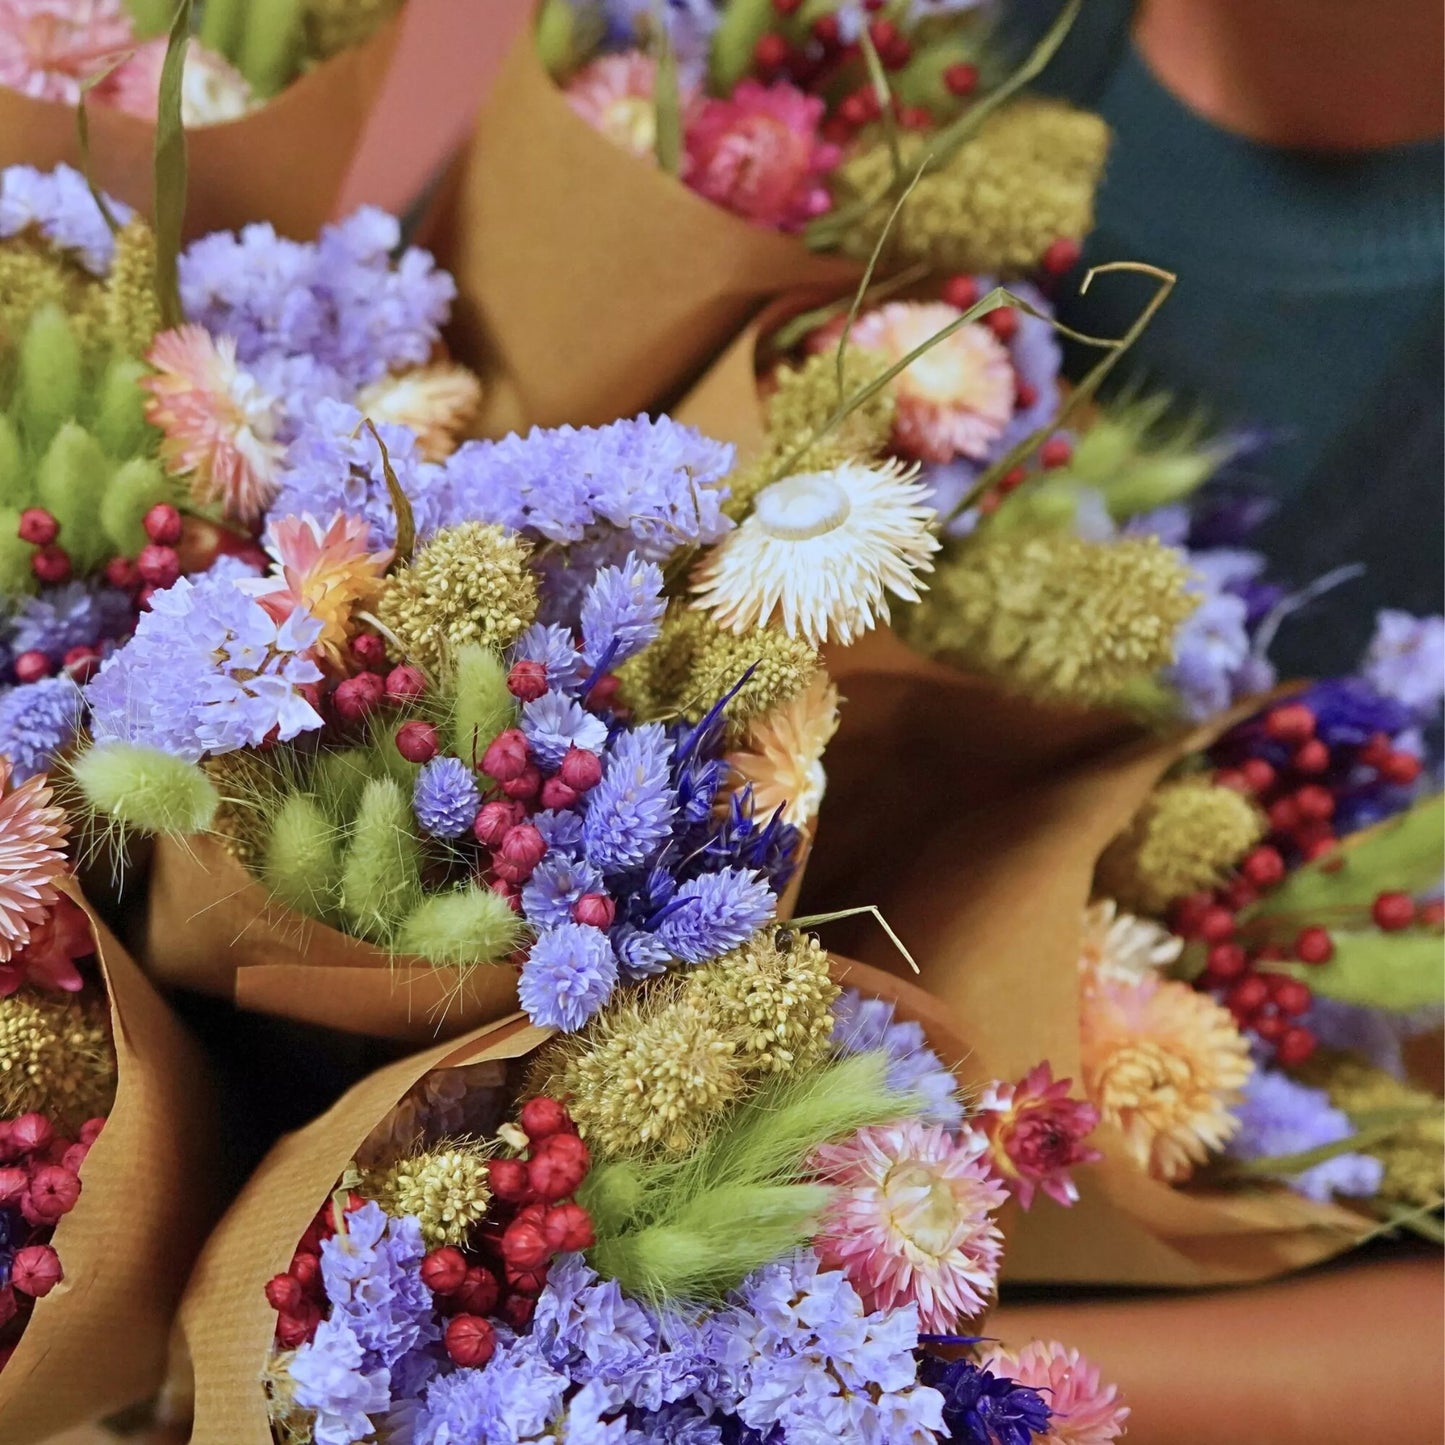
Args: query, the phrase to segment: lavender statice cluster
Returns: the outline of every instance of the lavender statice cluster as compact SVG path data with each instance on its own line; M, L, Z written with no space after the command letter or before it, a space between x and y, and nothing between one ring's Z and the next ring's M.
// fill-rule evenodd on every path
M956 1131L963 1126L965 1111L954 1076L927 1043L922 1026L915 1021L897 1020L895 1003L883 998L866 997L855 989L845 989L834 1002L832 1044L837 1053L844 1056L882 1050L889 1057L888 1087L918 1097L927 1102L917 1115L923 1122Z
M24 164L0 168L0 239L8 239L34 227L51 245L72 255L92 275L103 276L108 272L114 252L114 236L82 173L63 163L46 172ZM111 215L122 226L135 214L123 202L107 197Z

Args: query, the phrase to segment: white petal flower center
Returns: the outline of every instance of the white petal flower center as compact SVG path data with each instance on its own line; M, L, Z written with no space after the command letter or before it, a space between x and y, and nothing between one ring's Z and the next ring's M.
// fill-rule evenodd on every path
M806 541L826 534L845 524L851 512L851 502L845 489L828 474L816 473L789 477L766 488L755 499L755 516L762 527L774 538L789 541Z

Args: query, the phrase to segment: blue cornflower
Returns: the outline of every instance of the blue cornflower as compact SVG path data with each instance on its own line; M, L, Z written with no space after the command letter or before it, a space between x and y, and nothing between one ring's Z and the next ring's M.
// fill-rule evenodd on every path
M611 746L600 782L587 796L583 838L587 859L607 875L645 867L671 835L674 807L670 762L672 746L662 725L653 723L623 732Z
M195 584L185 578L152 596L150 610L142 614L132 639L108 658L84 690L96 741L119 740L160 749L190 760L258 744L274 731L283 742L323 723L300 689L321 679L320 669L305 654L320 634L321 624L300 608L280 624L230 580L205 578Z
M610 655L609 666L615 667L636 654L657 637L666 607L661 569L654 563L641 561L630 553L620 567L604 567L595 574L583 599L580 611L583 659L591 667L597 667Z
M1277 1071L1257 1068L1246 1084L1242 1100L1234 1110L1240 1127L1224 1150L1229 1157L1244 1160L1299 1153L1349 1138L1355 1132L1347 1115L1332 1106L1327 1092L1305 1086ZM1281 1176L1291 1188L1311 1199L1326 1203L1334 1194L1366 1198L1378 1193L1384 1171L1380 1160L1361 1153L1345 1153L1289 1177Z
M62 674L30 684L24 684L0 691L0 754L9 758L13 768L12 781L17 784L50 768L56 755L73 740L80 726L83 710L81 690L71 678Z
M543 810L531 816L528 821L541 835L550 852L562 851L578 856L582 852L584 822L582 814L572 810Z
M608 727L600 718L588 711L575 699L559 691L550 690L541 696L525 704L522 710L520 726L539 765L546 768L558 768L569 748L573 746L596 753L601 753L607 743Z
M922 1027L914 1021L896 1021L894 1004L884 999L865 998L855 989L846 989L834 1003L832 1043L837 1054L846 1055L882 1050L889 1056L888 1087L899 1092L921 1095L928 1103L918 1116L928 1123L955 1130L962 1124L965 1110L958 1094L957 1081L927 1044Z
M688 861L687 872L693 875L725 866L741 867L762 873L775 893L783 893L796 868L802 840L801 830L783 820L781 806L762 823L754 813L751 788L730 795L725 813L720 817L710 816L705 828L690 833L685 840L684 849Z
M583 662L570 629L562 625L535 623L514 644L514 659L534 661L544 665L548 686L561 690L568 690L583 681L588 670Z
M316 1413L313 1429L316 1445L350 1445L373 1438L375 1425L372 1416L380 1416L391 1404L389 1371L384 1367L363 1369L365 1353L348 1321L336 1318L321 1321L311 1342L301 1345L286 1368L295 1386L295 1403Z
M618 959L620 974L629 983L665 972L672 961L669 951L654 934L629 924L620 924L615 927L612 934L612 943Z
M714 873L704 874L682 884L666 908L666 914L653 931L675 959L696 965L716 957L743 942L774 916L777 900L763 877L745 869L727 868Z
M1297 699L1315 713L1317 735L1330 747L1363 745L1378 731L1392 738L1409 727L1412 719L1408 708L1394 699L1383 696L1361 678L1337 678L1316 682Z
M1050 1429L1050 1406L1038 1392L967 1360L947 1361L928 1355L920 1367L920 1378L943 1395L943 1420L948 1432L946 1438L961 1445L1028 1445Z
M73 581L20 600L4 629L13 655L38 650L58 665L68 650L80 646L91 646L120 637L131 625L134 615L128 596L117 589Z
M432 759L420 769L414 784L413 808L418 821L425 831L439 838L458 838L470 829L480 806L480 792L471 769L457 757L442 755Z
M523 1008L536 1025L572 1031L582 1027L607 1000L618 979L617 960L607 936L591 926L568 922L540 934L532 946L521 973L518 993Z
M431 1382L412 1430L412 1445L462 1445L466 1442L514 1442L540 1439L555 1421L571 1381L547 1363L534 1336L513 1337L499 1330L499 1344L490 1362L482 1369L462 1368Z
M572 921L572 908L584 894L606 892L602 876L592 865L565 852L549 852L537 866L522 890L522 910L528 923L538 930L553 928Z
M114 236L82 173L63 163L46 172L24 164L0 169L0 238L11 237L33 225L54 247L74 253L83 266L96 277L107 274L114 254ZM105 197L115 219L123 225L135 214L130 207L110 196Z

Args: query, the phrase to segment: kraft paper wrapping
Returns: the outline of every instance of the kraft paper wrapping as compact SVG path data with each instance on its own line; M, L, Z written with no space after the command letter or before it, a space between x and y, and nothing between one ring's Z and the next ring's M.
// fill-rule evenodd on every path
M362 1081L312 1124L276 1143L212 1236L196 1266L181 1309L181 1325L194 1367L196 1412L191 1445L272 1445L262 1378L271 1347L276 1316L264 1298L265 1282L288 1267L297 1243L351 1158L380 1119L431 1069L524 1057L551 1035L517 1016L392 1064ZM961 1058L966 1050L935 1001L915 986L848 959L833 959L836 981L895 1001L898 1017L922 1023L935 1049L946 1059Z
M98 965L108 993L119 1077L114 1106L82 1169L82 1194L74 1210L59 1222L54 1239L65 1277L51 1294L39 1302L10 1362L0 1373L0 1434L7 1445L33 1445L73 1425L115 1412L154 1393L165 1375L172 1319L189 1269L218 1210L211 1196L217 1136L211 1086L200 1052L117 941L73 886L67 890L88 915L96 937Z
M536 55L531 25L515 42L483 111L436 242L437 255L459 285L451 338L455 353L481 373L488 390L479 430L493 436L532 425L601 424L665 402L685 387L762 302L794 287L846 285L860 273L854 263L809 252L800 240L744 221L689 191L680 182L611 143L574 114Z
M159 839L154 852L143 955L148 970L160 983L225 998L245 1009L348 1032L421 1044L458 1035L511 1013L516 1007L517 966L507 962L479 966L463 977L459 971L396 955L300 915L279 903L214 838Z
M188 182L185 234L189 238L220 228L232 229L253 221L271 221L280 233L299 239L311 238L329 218L390 65L403 17L396 17L367 41L318 65L255 110L233 121L187 130ZM91 174L99 188L148 215L152 202L155 124L94 101L87 106ZM60 163L81 167L74 107L0 88L0 166L27 164L46 169ZM417 175L416 191L427 178Z

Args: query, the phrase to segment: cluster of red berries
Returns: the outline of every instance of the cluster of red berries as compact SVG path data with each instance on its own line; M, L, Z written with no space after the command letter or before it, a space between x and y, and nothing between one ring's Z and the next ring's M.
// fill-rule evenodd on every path
M75 1206L81 1193L80 1170L90 1148L106 1121L97 1117L86 1122L74 1140L59 1133L50 1120L37 1113L30 1113L0 1123L0 1266L0 1280L0 1328L16 1318L29 1303L48 1294L63 1277L59 1258L47 1239L56 1224ZM8 1349L0 1349L0 1365L8 1356Z
M495 1320L517 1331L529 1324L553 1259L560 1253L583 1251L595 1241L588 1212L572 1199L590 1169L590 1155L565 1107L555 1099L540 1095L523 1105L518 1123L528 1142L525 1156L493 1159L488 1167L493 1200L487 1216L465 1248L448 1245L431 1250L421 1262L420 1275L444 1318L443 1343L455 1364L476 1368L489 1362L496 1345ZM336 1233L332 1207L321 1209L302 1239L287 1271L272 1278L265 1287L267 1300L277 1312L275 1336L282 1348L295 1349L313 1337L326 1302L320 1266L321 1244ZM367 1201L350 1191L342 1213L351 1213Z

